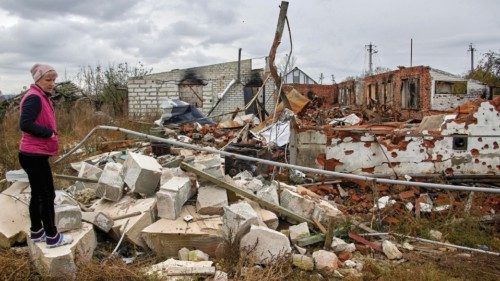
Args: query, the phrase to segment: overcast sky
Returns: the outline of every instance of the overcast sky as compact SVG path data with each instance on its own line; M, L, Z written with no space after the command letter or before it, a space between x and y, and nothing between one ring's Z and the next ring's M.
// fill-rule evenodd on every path
M193 0L189 1L133 0L0 0L0 89L5 94L18 93L22 87L31 84L30 67L37 62L51 64L59 71L61 80L75 78L80 66L126 62L134 65L140 61L157 72L236 60L239 47L243 48L242 58L262 58L268 54L275 33L280 1L270 0ZM378 53L374 57L374 66L393 68L410 63L410 37L414 40L413 65L427 65L457 74L464 74L470 67L468 45L471 41L477 50L476 61L488 50L500 51L500 0L490 0L291 0L288 11L293 43L293 54L297 59L297 65L317 81L321 72L325 77L324 84L331 83L332 73L338 82L348 76L359 75L367 66L368 61L365 46L371 42L377 46ZM289 40L286 32L278 52L281 57L290 50Z

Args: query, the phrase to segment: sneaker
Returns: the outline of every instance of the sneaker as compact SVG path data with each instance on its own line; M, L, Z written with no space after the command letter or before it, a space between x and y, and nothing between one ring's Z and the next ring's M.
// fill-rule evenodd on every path
M35 232L31 231L30 238L34 243L45 242L46 240L46 234L43 228L39 229L41 230Z
M47 248L53 248L65 245L70 244L73 242L73 238L72 237L68 235L64 235L60 233L59 233L55 235L57 236L51 237L47 237L46 240Z

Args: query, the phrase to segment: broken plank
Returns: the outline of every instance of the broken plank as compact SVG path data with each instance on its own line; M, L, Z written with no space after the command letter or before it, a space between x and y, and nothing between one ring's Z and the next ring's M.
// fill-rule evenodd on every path
M253 194L238 188L237 187L219 179L214 177L187 164L183 162L181 164L181 168L193 173L215 184L220 187L222 187L239 195L257 202L264 208L278 213L289 218L299 222L306 222L311 225L315 224L309 219L305 218L294 213L287 209L261 199Z
M365 245L366 245L374 250L381 252L383 252L382 247L374 243L369 241L357 234L353 232L349 232L349 238L350 238L356 241Z
M301 247L302 247L318 243L323 242L325 239L325 235L323 234L318 234L310 236L297 240L297 245Z

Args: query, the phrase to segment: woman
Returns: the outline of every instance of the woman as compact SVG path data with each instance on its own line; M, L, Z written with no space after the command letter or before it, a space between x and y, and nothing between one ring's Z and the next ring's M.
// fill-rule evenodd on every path
M55 223L55 217L54 204L55 194L52 174L48 158L57 154L58 150L58 141L54 109L52 103L49 98L55 87L56 71L50 65L36 64L30 69L35 84L32 84L22 99L20 105L20 127L22 134L19 149L19 162L28 175L31 189L31 197L29 209L31 224L31 232L30 239L34 242L46 242L48 249L71 243L73 239L69 236L58 233Z

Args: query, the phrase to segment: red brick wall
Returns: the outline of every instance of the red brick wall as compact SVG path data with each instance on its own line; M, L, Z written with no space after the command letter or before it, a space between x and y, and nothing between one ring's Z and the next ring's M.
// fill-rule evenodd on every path
M401 119L405 120L410 118L421 119L425 116L432 114L430 107L430 100L431 78L429 70L431 68L424 66L418 66L414 67L410 67L370 76L364 77L364 89L363 95L364 99L363 104L368 106L370 85L377 85L376 87L377 97L383 89L383 83L392 82L386 86L389 87L392 94L391 99L391 103L386 105L393 108L401 113ZM409 78L419 78L419 109L407 109L401 107L401 88L402 80Z
M329 106L337 102L337 84L331 85L309 84L284 84L283 87L284 91L289 91L293 88L299 92L306 97L308 92L311 92L318 96L323 97L325 101L322 106Z

